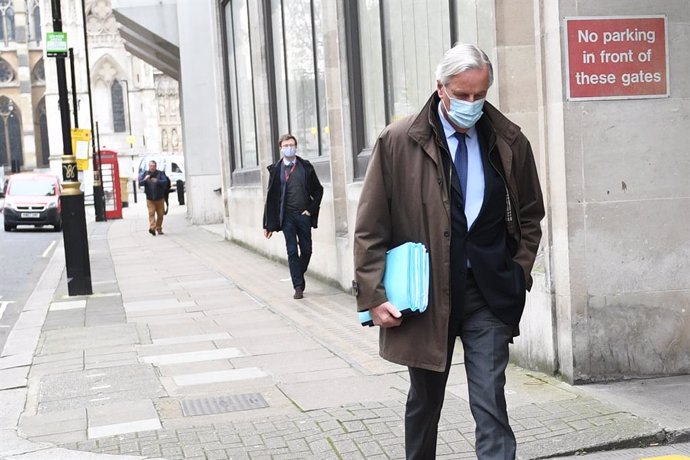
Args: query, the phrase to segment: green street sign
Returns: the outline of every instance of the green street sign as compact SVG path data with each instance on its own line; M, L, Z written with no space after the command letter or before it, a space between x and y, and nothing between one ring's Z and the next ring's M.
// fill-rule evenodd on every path
M68 53L67 33L63 32L48 32L46 39L46 49L48 57L66 57Z

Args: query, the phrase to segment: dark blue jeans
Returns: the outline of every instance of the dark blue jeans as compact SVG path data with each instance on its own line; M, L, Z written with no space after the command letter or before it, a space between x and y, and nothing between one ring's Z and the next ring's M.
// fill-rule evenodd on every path
M303 276L307 269L312 253L311 224L311 216L295 213L285 213L282 231L285 237L288 259L288 263L293 286L296 290L298 288L304 289L305 285L304 276Z

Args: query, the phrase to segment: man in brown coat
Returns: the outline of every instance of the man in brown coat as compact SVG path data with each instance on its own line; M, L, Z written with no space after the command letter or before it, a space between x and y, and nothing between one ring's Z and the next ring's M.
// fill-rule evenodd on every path
M457 45L448 51L436 69L437 89L419 113L389 125L380 135L371 156L359 201L354 247L355 287L359 311L369 310L375 324L380 326L380 355L389 361L408 366L411 381L405 417L407 459L430 459L435 457L438 424L456 336L463 342L471 410L476 423L476 451L479 459L515 459L516 441L508 422L504 392L509 343L516 334L524 306L526 290L531 287L531 272L541 237L540 221L544 216L544 207L532 149L519 128L484 100L493 79L493 69L486 54L473 45ZM387 299L383 285L386 251L406 242L422 242L430 253L430 292L427 312L405 318Z

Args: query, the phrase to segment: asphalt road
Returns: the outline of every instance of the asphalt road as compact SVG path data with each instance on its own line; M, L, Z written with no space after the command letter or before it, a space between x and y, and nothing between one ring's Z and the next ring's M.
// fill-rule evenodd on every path
M19 315L32 292L55 250L62 250L62 233L53 231L52 226L42 228L22 227L11 232L0 231L0 352L4 348L6 340ZM0 213L0 228L2 228L2 217Z

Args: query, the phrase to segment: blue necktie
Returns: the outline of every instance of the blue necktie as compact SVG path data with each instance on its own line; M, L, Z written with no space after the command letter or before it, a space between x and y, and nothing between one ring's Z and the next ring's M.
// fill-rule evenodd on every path
M468 164L468 156L467 147L465 141L465 134L457 132L453 135L458 141L458 145L455 153L454 164L456 172L458 176L461 187L463 198L466 199Z

